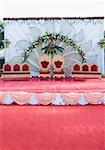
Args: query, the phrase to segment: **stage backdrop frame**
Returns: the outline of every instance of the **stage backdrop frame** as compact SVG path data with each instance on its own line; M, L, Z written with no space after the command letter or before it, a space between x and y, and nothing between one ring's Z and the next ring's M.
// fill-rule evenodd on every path
M39 18L35 17L37 18L4 18L4 29L5 27L4 35L5 39L7 39L11 42L8 48L5 48L5 62L8 63L14 63L19 62L17 63L22 63L23 58L22 57L23 50L27 48L31 42L32 42L40 36L44 36L45 32L52 33L60 33L71 38L75 41L76 41L78 45L80 45L86 55L87 61L89 63L95 63L99 65L100 71L100 72L104 74L105 73L104 50L99 45L100 40L104 38L104 17L43 17ZM40 47L38 47L38 49L33 52L30 56L28 60L30 64L30 71L32 75L37 76L38 74L39 67L38 62L38 58L40 54ZM69 68L69 64L71 66L73 63L81 61L77 58L73 58L72 57L71 53L70 55L70 63L69 61L69 57L66 64L66 68ZM67 74L71 74L70 73L67 69ZM75 60L71 61L71 58ZM73 57L75 57L75 55L73 55ZM70 52L72 49L71 47Z

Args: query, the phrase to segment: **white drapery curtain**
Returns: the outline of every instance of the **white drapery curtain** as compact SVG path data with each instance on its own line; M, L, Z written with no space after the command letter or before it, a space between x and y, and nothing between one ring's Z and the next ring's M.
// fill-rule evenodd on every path
M85 20L77 19L58 19L60 20L52 19L47 19L49 20L44 19L40 19L38 20L34 19L32 19L27 20L6 20L4 21L5 25L5 38L10 40L11 43L8 49L5 49L5 58L6 62L13 63L17 63L15 62L21 63L23 58L22 57L23 50L27 48L30 44L32 42L40 36L44 36L45 32L52 33L59 33L61 34L69 37L76 41L77 44L80 45L86 55L86 57L88 61L88 63L96 63L100 66L100 70L103 74L104 72L104 50L99 47L98 43L103 37L104 26L103 19L83 19ZM58 45L63 47L65 50L63 54L65 59L65 72L66 76L70 76L70 67L75 63L79 63L81 62L81 58L75 50L71 47L60 41L56 41ZM38 59L42 54L40 49L44 46L42 44L35 49L33 51L30 55L28 59L29 65L30 63L30 71L33 76L37 76L39 68Z

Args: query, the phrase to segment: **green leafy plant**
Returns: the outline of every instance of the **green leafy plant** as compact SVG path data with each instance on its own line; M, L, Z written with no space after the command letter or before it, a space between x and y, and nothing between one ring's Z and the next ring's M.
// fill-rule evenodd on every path
M23 57L24 57L24 61L26 61L27 58L33 50L35 48L39 45L43 43L45 43L46 46L41 49L42 50L44 54L49 55L53 58L53 56L57 54L59 52L61 52L61 54L64 50L65 49L59 46L55 44L57 43L53 41L59 40L63 42L68 43L66 44L71 46L76 50L77 50L79 55L80 55L82 59L82 63L86 62L85 54L84 53L80 46L77 45L75 41L71 39L66 36L65 36L58 34L48 34L46 31L45 35L44 35L41 37L40 37L32 43L31 44L28 48L24 50Z
M0 23L0 50L4 49L2 48L7 48L9 46L10 42L8 39L4 39L4 24L1 20Z
M60 52L62 53L64 50L65 49L56 45L52 45L50 42L48 45L41 49L44 53L44 54L52 56L50 57L53 58L55 54L56 55L59 51Z
M4 41L4 25L0 20L0 50L4 48L3 39Z
M99 43L99 44L101 48L105 48L105 30L104 32L104 39L102 39Z

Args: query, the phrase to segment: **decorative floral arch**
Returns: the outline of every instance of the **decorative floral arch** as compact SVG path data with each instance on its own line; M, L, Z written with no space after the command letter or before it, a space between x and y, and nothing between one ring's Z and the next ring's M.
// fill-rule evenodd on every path
M80 55L82 59L82 63L86 62L85 54L84 53L80 46L77 45L75 41L70 38L69 38L66 36L58 34L52 34L44 33L46 34L40 37L32 43L30 45L27 49L25 49L23 54L24 60L25 62L28 56L29 57L30 54L33 50L34 49L38 46L43 43L47 43L48 41L55 40L59 40L63 42L68 43L66 44L71 46L76 50L77 50L79 55ZM59 48L57 49L59 52L63 52L64 49L62 47L57 46L55 46ZM43 48L40 50L45 50L44 52L48 52L47 51L46 51L47 46ZM44 53L48 55L53 54L51 53L50 52L48 53ZM55 50L53 50L53 53L56 54L57 54Z

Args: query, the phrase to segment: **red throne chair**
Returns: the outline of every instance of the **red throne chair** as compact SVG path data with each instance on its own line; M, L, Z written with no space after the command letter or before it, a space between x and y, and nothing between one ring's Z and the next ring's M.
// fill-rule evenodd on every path
M89 72L90 70L89 69L89 65L87 64L83 64L82 67L82 71L85 72Z
M29 65L27 63L23 63L25 64L22 64L22 71L27 73L28 71L29 73Z
M90 70L93 72L99 72L99 68L96 64L92 64L90 67Z
M90 67L91 75L92 73L94 77L97 78L101 79L101 74L99 70L99 66L96 64L91 64Z
M90 75L90 66L86 63L82 64L74 64L72 73L72 77L76 79L83 80L85 79L83 78L88 78Z
M83 77L90 78L101 78L101 72L100 74L98 65L94 64L89 65L87 64L83 64L82 67L82 71L84 72L85 76Z
M39 71L40 75L40 79L45 78L50 78L50 68L51 62L51 58L46 55L44 55L39 58L39 62L40 70Z
M72 77L75 78L101 78L101 72L100 74L98 65L94 64L90 65L86 63L81 65L80 64L80 68L78 64L76 64L73 66Z
M53 58L53 62L54 72L54 78L64 78L65 77L64 68L64 58L61 56L57 56Z
M12 68L10 64L4 64L3 67L3 72L4 72L8 73L12 71Z
M12 69L13 66L10 64L4 64L3 67L3 71L1 77L1 79L4 79L11 78L11 75L13 71L13 67Z
M21 66L21 76L23 73L23 77L28 79L31 78L29 67L29 64L27 63L23 63Z
M27 63L20 65L22 64L16 64L18 63L14 64L10 65L12 64L4 64L3 67L3 72L1 76L1 79L6 80L26 80L30 78L31 76L29 70L29 65Z
M72 67L72 78L75 80L80 80L80 76L82 69L82 65L80 64L74 64Z
M74 65L72 70L74 71L72 72L77 72L81 71L81 66L78 64L76 64Z
M15 71L20 72L21 68L19 64L14 64L13 67L13 71Z

